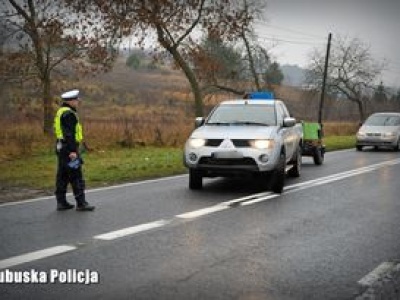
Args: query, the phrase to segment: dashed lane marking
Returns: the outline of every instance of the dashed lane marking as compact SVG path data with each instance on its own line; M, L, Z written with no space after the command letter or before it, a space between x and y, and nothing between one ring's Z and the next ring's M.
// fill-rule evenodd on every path
M383 262L377 267L376 268L361 279L358 282L359 285L367 287L372 285L373 284L378 280L381 278L396 266L396 262Z
M94 236L92 239L109 241L135 234L157 229L171 224L175 224L180 220L192 220L231 208L251 205L275 198L281 195L270 192L264 192L243 197L220 203L220 204L177 215L169 220L160 220L148 223L137 225L106 233ZM285 187L285 194L289 194L306 189L344 179L350 177L370 172L386 167L395 165L400 163L400 159L396 159L356 169L349 171L331 175L317 179L295 184ZM2 260L0 260L0 269L2 269L18 265L40 259L76 250L79 246L74 246L62 245L41 250ZM369 282L373 275L371 275L365 279L360 280L361 284Z
M170 221L166 220L161 220L153 222L129 227L115 231L114 231L107 233L94 236L94 239L105 240L112 240L130 235L136 234L142 232L148 231L157 228L162 227L170 223Z
M224 210L230 208L230 206L222 204L220 204L213 206L204 208L199 210L194 210L196 211L189 212L175 216L178 218L187 219L192 219L196 218L213 213Z
M16 256L6 259L0 261L0 269L3 269L26 263L45 258L61 254L72 251L77 249L77 247L68 245L60 245L62 246L57 246L33 252L27 253L22 255Z

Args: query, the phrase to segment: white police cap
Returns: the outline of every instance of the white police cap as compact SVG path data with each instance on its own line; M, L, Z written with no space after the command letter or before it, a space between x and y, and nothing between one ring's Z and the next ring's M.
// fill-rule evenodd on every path
M76 90L73 90L66 92L61 95L61 98L65 101L77 99L79 98L79 92L80 94L79 90L75 89Z

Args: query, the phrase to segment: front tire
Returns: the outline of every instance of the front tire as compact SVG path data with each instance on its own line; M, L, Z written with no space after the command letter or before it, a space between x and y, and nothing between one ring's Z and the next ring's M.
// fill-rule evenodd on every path
M202 189L203 185L203 178L201 174L198 170L193 169L189 169L189 189L194 190L198 190Z
M357 151L362 151L363 147L364 146L357 145L356 148Z
M300 177L302 161L302 157L301 150L300 146L299 146L296 152L296 156L293 163L293 167L288 171L288 175L292 177Z
M283 188L284 186L286 174L285 175L286 163L286 158L284 153L280 153L279 161L276 168L273 172L271 180L271 190L275 193L280 194L283 192Z

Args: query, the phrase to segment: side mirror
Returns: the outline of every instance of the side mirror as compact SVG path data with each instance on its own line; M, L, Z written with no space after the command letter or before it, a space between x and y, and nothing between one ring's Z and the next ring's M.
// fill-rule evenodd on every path
M195 120L195 128L202 127L200 126L204 125L205 119L202 117L197 117Z
M284 117L283 123L283 127L293 127L296 123L296 119L291 117L286 117L285 119Z

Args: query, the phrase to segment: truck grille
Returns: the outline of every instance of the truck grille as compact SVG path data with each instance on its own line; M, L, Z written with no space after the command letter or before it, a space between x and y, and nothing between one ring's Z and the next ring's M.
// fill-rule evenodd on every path
M250 144L249 140L239 139L235 139L231 140L234 146L239 148L242 147L249 147L250 145ZM205 146L212 147L218 147L223 141L223 139L208 139L206 142Z
M232 139L232 143L236 146L234 147L249 147L250 145L249 141L247 140L238 139L234 139L233 141Z
M217 159L210 157L202 157L199 162L199 165L206 165L227 166L234 165L236 166L240 165L251 166L255 166L257 165L254 159L250 158L230 159Z
M209 147L217 147L222 143L223 139L209 139L207 140L205 145Z

